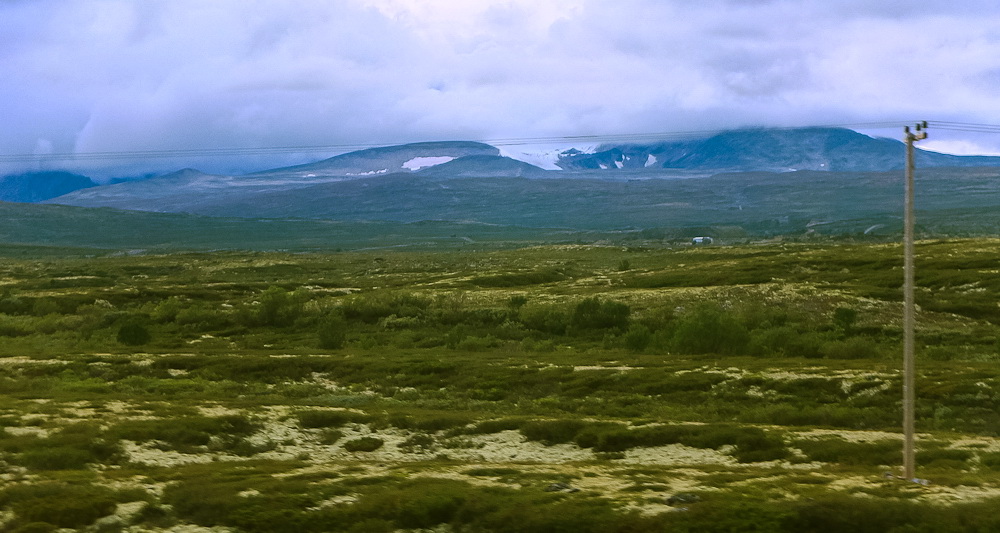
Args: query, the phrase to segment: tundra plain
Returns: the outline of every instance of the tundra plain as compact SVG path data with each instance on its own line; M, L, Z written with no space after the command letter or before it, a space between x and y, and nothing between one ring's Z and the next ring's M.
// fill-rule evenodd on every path
M986 238L926 240L917 244L918 362L918 483L901 479L901 251L899 245L874 242L773 242L728 246L560 245L442 251L120 253L7 245L0 247L0 510L3 531L451 531L990 531L1000 527L1000 308L1000 241Z

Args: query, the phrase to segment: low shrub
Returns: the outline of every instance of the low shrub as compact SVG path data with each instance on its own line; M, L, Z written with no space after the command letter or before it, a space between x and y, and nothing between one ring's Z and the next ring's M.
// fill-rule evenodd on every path
M117 506L113 491L96 485L77 485L55 482L34 482L29 484L20 484L11 486L0 492L0 506L11 508L18 520L27 523L44 523L65 528L78 528L92 523L99 518L111 514Z
M516 469L503 467L480 467L468 469L462 472L465 475L479 477L503 477L516 476L521 474L521 471Z
M409 437L399 444L398 446L402 451L410 453L417 451L430 451L435 447L436 441L432 436L423 433L419 433Z
M608 301L602 301L596 297L591 297L583 300L575 306L570 319L570 326L577 331L608 329L623 330L627 327L631 311L628 305L620 302Z
M569 314L563 306L552 304L533 304L529 303L519 308L519 320L526 328L545 333L556 335L564 335L569 325Z
M708 353L731 354L743 353L750 341L749 333L736 317L715 304L702 304L679 316L671 340L672 348L678 352L688 354L703 354Z
M477 286L484 287L501 288L545 284L564 280L568 277L561 269L555 268L543 268L537 270L485 276L474 277L470 281Z
M587 422L576 420L545 420L525 422L519 429L521 433L529 440L539 442L548 446L549 445L572 442L580 431L587 426Z
M632 325L623 337L624 345L629 351L636 352L641 352L649 346L653 339L653 335L647 326L641 325Z
M361 437L359 438L346 441L343 444L344 449L351 452L370 452L379 449L384 445L384 441L382 439L374 437Z
M152 336L147 327L137 320L133 319L126 322L119 327L116 338L119 343L129 346L139 346L144 345L151 341Z
M831 341L822 345L821 352L824 357L831 359L868 359L878 357L879 353L878 345L873 339L865 337L852 337L841 341Z
M851 442L834 437L817 439L801 440L794 441L792 445L802 451L810 460L815 461L853 465L879 466L896 464L901 460L902 448L901 442L896 440L884 440L869 442Z
M108 432L118 438L139 442L160 441L174 449L182 452L193 451L199 446L207 446L211 441L213 436L221 436L225 441L233 443L240 437L252 434L259 428L258 424L241 415L227 415L218 417L189 416L170 419L132 420L121 422L111 428Z
M321 444L328 445L332 445L339 441L340 439L344 437L344 433L342 431L335 429L326 429L321 432L318 440Z
M0 439L0 449L13 454L8 460L14 463L35 470L74 470L83 469L92 464L106 463L115 459L120 450L120 446L116 439L103 438L97 425L86 423L80 423L64 427L44 438L29 435L19 436L10 436Z
M986 453L980 453L979 458L981 467L996 471L1000 471L1000 452L988 452Z
M582 448L591 448L597 453L623 452L633 448L662 446L672 444L680 444L691 447L707 449L718 449L726 445L733 446L733 454L740 462L756 462L785 458L789 453L781 438L757 428L727 425L647 425L631 428L621 423L605 422L588 423L576 420L530 421L520 429L528 440L539 441L547 445L559 443L573 442Z
M968 462L974 455L970 450L959 449L931 448L931 449L918 450L915 455L915 459L918 466L937 468L952 468L960 469L968 467Z
M470 428L466 429L465 433L474 434L491 434L511 430L518 430L527 422L523 419L517 418L503 418L497 419L480 421Z
M393 413L388 418L389 425L402 429L417 430L428 432L436 432L465 426L475 421L470 415L458 414L424 414L414 415L399 413Z
M366 414L353 411L343 410L310 410L297 412L295 415L298 420L299 425L304 428L333 428L340 427L349 423L364 423L369 421L371 417Z
M335 350L343 348L346 342L348 327L346 321L337 314L330 314L320 321L317 332L319 348Z

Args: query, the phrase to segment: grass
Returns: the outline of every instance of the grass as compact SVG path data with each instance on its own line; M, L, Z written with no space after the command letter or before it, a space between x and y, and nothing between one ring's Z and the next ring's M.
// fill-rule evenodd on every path
M993 240L926 241L919 244L918 467L940 493L881 477L899 463L900 336L898 250L894 245L813 243L704 248L553 246L487 252L216 253L86 257L49 250L8 250L0 270L0 459L7 482L0 493L5 530L83 529L124 508L123 524L152 532L180 525L223 526L239 531L387 531L443 527L474 531L798 531L826 523L857 531L926 519L946 530L991 530L992 513L970 514L999 503L1000 440L997 246ZM687 513L669 512L666 499L681 491L699 495ZM546 492L556 482L577 489ZM920 503L938 510L933 517L920 510Z

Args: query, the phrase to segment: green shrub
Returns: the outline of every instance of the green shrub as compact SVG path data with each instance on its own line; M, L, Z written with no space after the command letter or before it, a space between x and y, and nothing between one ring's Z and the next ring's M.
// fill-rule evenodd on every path
M545 284L564 280L568 277L561 269L555 268L543 268L538 270L486 276L472 277L471 282L476 285L482 287L491 287L498 288Z
M401 442L398 446L401 450L411 453L418 449L422 451L430 451L435 447L436 441L432 436L423 433L419 433L411 436Z
M790 455L790 451L785 446L783 439L765 432L757 428L744 428L743 433L735 438L736 448L732 454L739 462L747 463L784 459Z
M320 434L318 439L321 444L326 445L332 445L339 441L340 439L344 437L344 433L337 429L324 429Z
M527 304L520 308L519 313L519 320L526 327L540 332L558 335L564 335L569 325L569 316L564 307L552 304Z
M27 314L29 313L32 307L31 302L9 293L9 288L5 288L0 296L0 314L14 315Z
M225 312L211 308L209 305L202 303L192 303L186 307L179 309L175 315L173 321L179 324L201 331L222 329L232 325L231 317Z
M340 309L346 319L372 324L376 324L381 319L394 315L399 318L422 317L432 302L430 299L409 293L377 293L355 296L344 302Z
M491 434L511 430L518 430L525 424L525 420L518 418L500 418L502 419L486 420L477 423L471 428L465 431L471 434Z
M834 325L845 333L850 333L857 320L858 313L855 309L843 307L839 307L834 310L833 319Z
M185 306L181 299L176 296L172 296L158 303L151 314L151 318L158 322L164 323L174 321L178 315Z
M218 417L182 417L170 419L132 420L121 422L111 428L109 432L119 438L140 442L147 442L153 440L161 441L181 452L196 451L196 447L209 445L213 436L219 436L224 442L234 445L240 437L252 434L259 428L258 424L241 415L227 415Z
M923 354L929 359L935 361L950 361L954 358L956 350L954 347L938 346L934 346L927 349Z
M861 465L876 466L897 464L902 458L902 442L895 440L885 440L870 442L851 442L835 437L828 437L819 439L794 441L793 446L801 450L810 460L853 465Z
M23 321L4 314L0 314L0 337L18 337L32 335L31 331Z
M989 452L987 453L981 453L979 457L981 466L991 470L1000 471L1000 452Z
M151 503L147 503L139 512L135 518L138 523L162 529L168 528L174 525L176 521L168 507Z
M60 307L57 302L49 298L40 298L33 301L31 314L39 317L51 314L55 314L60 312Z
M572 442L575 438L578 432L586 426L586 422L578 420L552 420L532 421L524 423L520 428L520 432L530 441L536 441L546 445Z
M291 325L303 314L304 305L310 295L304 290L297 290L291 293L277 286L271 286L262 293L249 309L244 310L243 319L244 325L248 326L261 325L265 326L286 327Z
M89 423L79 423L64 427L44 438L31 436L9 437L0 440L0 449L17 455L10 458L11 462L36 470L52 470L85 469L88 465L104 463L113 460L120 451L120 447L117 441L102 437L98 425Z
M513 468L499 467L479 467L467 469L461 473L465 475L479 477L495 477L516 476L521 474L521 471Z
M778 327L757 329L751 332L751 338L748 349L750 354L761 356L773 355L786 356L803 356L800 346L800 333L790 326L780 326Z
M301 427L306 428L331 428L340 427L349 423L363 423L369 421L370 417L366 414L345 410L309 410L307 411L300 411L295 414Z
M29 484L20 484L11 486L0 492L0 505L7 506L13 511L19 520L38 523L48 523L59 527L74 528L85 526L92 523L99 518L111 514L116 506L114 494L110 489L94 485L76 485L54 482L37 482Z
M483 352L496 347L502 343L499 340L491 335L486 335L485 337L473 336L469 336L461 340L455 347L457 350L473 352Z
M624 336L624 342L625 346L629 351L636 352L641 352L647 348L652 341L653 336L648 327L640 324L639 325L633 324L629 329Z
M519 294L510 296L507 302L507 306L513 309L518 309L528 303L528 298L526 295Z
M962 469L968 466L968 462L974 455L971 451L960 449L930 448L932 449L918 450L915 455L916 462L918 466L922 466L936 468L951 468Z
M41 447L27 450L23 452L17 462L31 469L38 470L51 470L84 469L88 464L97 462L93 456L88 450L70 447L59 446L55 447Z
M824 357L831 359L865 359L876 358L879 354L878 345L873 339L866 337L852 337L845 340L839 341L831 341L823 344L821 351Z
M347 441L346 440L343 444L344 449L351 452L370 452L378 449L382 447L384 443L382 439L374 437L361 437Z
M427 432L436 432L466 426L475 420L470 415L449 413L441 414L429 414L411 415L400 413L393 413L388 418L389 425L402 429L426 431Z
M678 317L671 341L672 347L680 353L695 354L711 353L730 354L743 353L750 340L749 332L732 314L713 304L702 304Z
M140 346L148 343L153 338L148 329L140 322L136 320L129 320L120 326L116 338L119 343L129 346Z
M317 333L320 348L333 350L342 348L345 344L348 330L346 321L338 314L331 313L321 320L319 324Z
M604 302L596 297L591 297L583 300L576 305L570 319L570 325L576 330L580 331L604 329L614 329L623 330L627 327L631 311L628 305L619 302L609 301Z

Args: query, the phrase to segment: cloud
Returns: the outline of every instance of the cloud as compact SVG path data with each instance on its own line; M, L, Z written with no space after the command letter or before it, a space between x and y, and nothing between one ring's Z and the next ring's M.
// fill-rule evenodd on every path
M148 0L81 0L74 2L41 0L0 2L0 112L9 126L0 132L0 154L81 152L392 143L438 139L478 139L710 129L751 125L785 126L918 119L1000 123L1000 101L994 96L1000 57L1000 10L990 2L751 1L571 0L519 0L468 2L433 0L356 0L288 3L275 0ZM208 170L238 172L325 155L305 153L291 156L185 160ZM103 175L174 169L179 160L120 161L77 162Z

